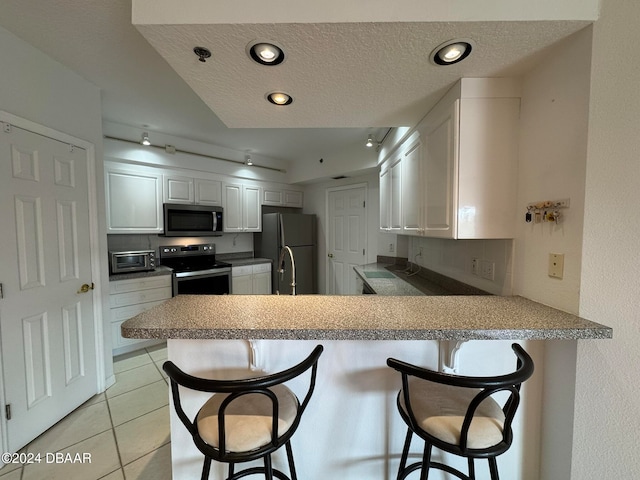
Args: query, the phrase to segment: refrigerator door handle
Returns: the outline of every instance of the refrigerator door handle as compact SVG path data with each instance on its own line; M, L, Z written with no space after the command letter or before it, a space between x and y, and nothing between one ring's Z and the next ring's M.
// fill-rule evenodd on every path
M286 244L285 239L284 224L283 220L283 216L280 214L278 215L280 230L280 236L281 236L280 240L281 244L280 245L282 249Z

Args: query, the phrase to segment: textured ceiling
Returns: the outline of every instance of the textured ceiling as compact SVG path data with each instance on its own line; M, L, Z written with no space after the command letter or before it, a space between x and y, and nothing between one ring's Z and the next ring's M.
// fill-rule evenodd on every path
M404 23L185 25L137 25L141 33L228 127L253 128L271 127L286 128L299 127L322 128L331 127L406 126L415 124L439 96L460 77L506 76L522 74L544 49L585 25L577 22L554 22ZM435 66L428 60L431 51L445 40L462 37L475 40L475 51L464 62L451 66ZM246 45L255 40L273 40L285 51L286 61L277 66L263 66L252 61L246 53ZM294 97L294 103L286 107L274 106L265 100L265 95L273 91L285 91ZM212 58L202 63L192 51L195 46L203 46L212 51Z
M156 131L288 161L321 157L362 143L369 131L381 138L389 125L412 125L453 82L461 77L513 75L523 74L548 47L590 23L586 21L485 23L342 23L199 25L131 25L132 0L1 0L0 25L101 88L104 120L147 130ZM476 43L475 54L460 65L438 69L428 64L428 55L435 44L457 36L472 37ZM288 58L280 67L268 68L251 63L244 50L251 40L264 37L283 45ZM288 90L296 99L289 108L274 107L263 99L266 92L277 89ZM191 51L196 44L212 49L212 60L202 65Z

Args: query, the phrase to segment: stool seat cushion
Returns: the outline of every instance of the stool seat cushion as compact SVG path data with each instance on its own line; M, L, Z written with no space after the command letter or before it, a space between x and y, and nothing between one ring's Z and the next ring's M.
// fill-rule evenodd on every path
M226 408L225 415L226 451L233 452L247 452L261 447L271 442L272 428L272 401L265 394L250 393L239 397L231 402ZM218 412L221 404L227 398L229 394L216 393L203 406L198 413L196 422L200 437L208 444L216 448L219 448ZM277 385L269 389L278 397L278 436L285 434L291 427L296 418L299 403L297 398L291 390L282 385Z
M409 385L411 407L418 425L428 434L451 445L459 445L462 426L469 404L480 391L476 389L458 387L412 378ZM482 449L491 447L503 441L503 428L505 417L502 409L494 399L490 397L482 402L476 411L470 427L467 442L467 448L474 449ZM402 391L400 397L400 407L407 412Z

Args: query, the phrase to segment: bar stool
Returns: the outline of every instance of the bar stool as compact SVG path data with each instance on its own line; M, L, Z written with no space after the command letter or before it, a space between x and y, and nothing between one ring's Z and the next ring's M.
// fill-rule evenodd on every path
M201 479L208 479L212 460L228 464L228 480L233 480L255 474L264 474L266 479L297 480L290 440L296 429L314 391L318 360L324 348L319 344L307 358L295 366L277 373L255 378L232 380L217 380L203 379L186 374L170 361L164 362L163 367L170 379L172 395L176 413L191 435L196 446L205 456ZM188 417L181 406L179 386L198 391L214 393L200 409L192 422ZM308 386L302 403L284 383L301 375L311 369ZM271 454L284 445L286 450L291 477L272 467ZM235 464L263 458L264 467L254 467L235 472Z
M421 480L428 478L430 468L442 470L463 480L476 480L474 458L484 458L488 460L492 480L499 480L496 457L509 449L513 439L511 425L520 400L520 386L534 371L533 361L520 345L512 344L517 360L516 371L507 375L492 377L474 377L446 374L419 367L391 358L387 359L387 365L401 373L402 387L397 398L397 404L400 415L408 427L397 479L402 480L415 470L421 469ZM469 472L468 476L451 466L431 461L431 453L434 446L444 451L467 458ZM406 464L413 432L425 441L423 459L408 466ZM499 392L508 392L508 397L501 408L492 396Z

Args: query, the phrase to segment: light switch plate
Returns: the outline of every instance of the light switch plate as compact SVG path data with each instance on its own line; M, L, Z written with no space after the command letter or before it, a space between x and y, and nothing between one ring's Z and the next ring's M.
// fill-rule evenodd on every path
M548 275L551 277L561 279L563 278L564 260L564 254L560 254L550 253L549 256Z

